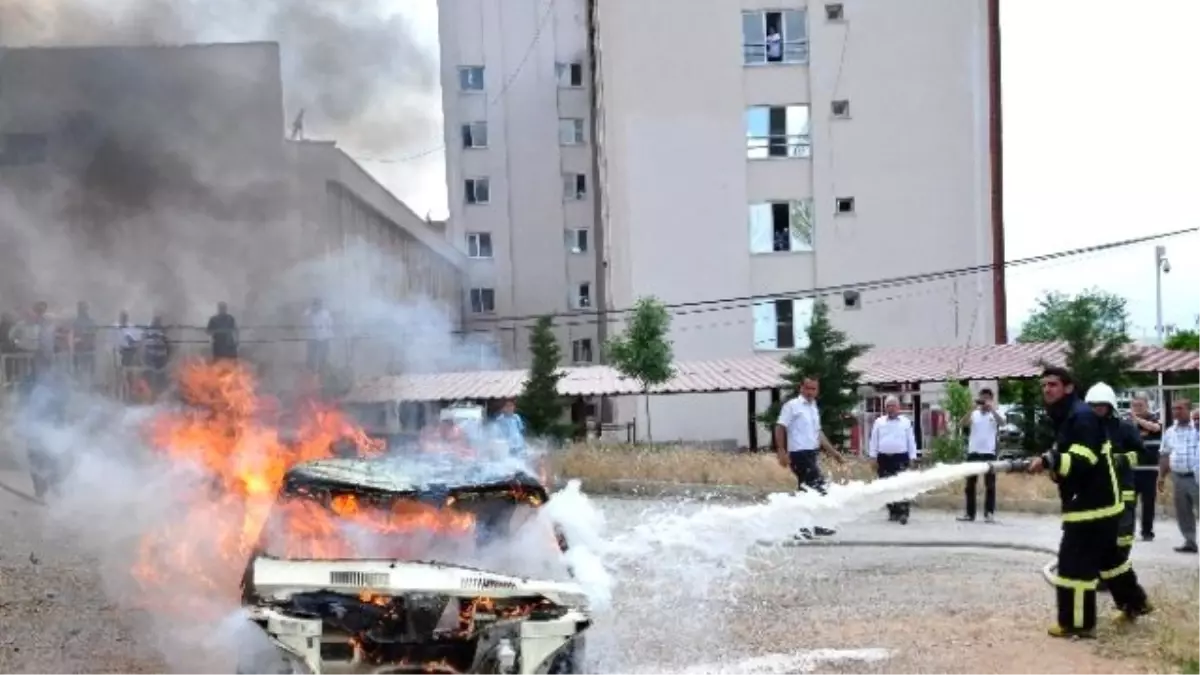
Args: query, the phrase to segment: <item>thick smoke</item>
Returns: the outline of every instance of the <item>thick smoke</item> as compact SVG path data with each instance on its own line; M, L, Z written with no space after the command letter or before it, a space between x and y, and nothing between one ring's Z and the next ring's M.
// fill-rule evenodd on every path
M400 152L414 145L427 145L436 136L437 121L432 114L437 79L435 57L418 43L408 22L397 11L399 4L370 0L350 3L313 0L270 0L250 4L233 0L113 0L5 0L0 3L0 47L178 44L214 42L274 41L282 44L284 82L289 121L303 108L307 132L335 136L354 147L379 153Z
M304 174L298 160L299 146L284 140L292 122L303 112L303 136L333 138L353 153L398 154L425 147L438 136L434 55L417 43L403 17L381 3L324 3L313 0L280 0L263 3L58 0L3 0L0 4L0 242L0 293L8 312L44 298L60 313L82 300L91 302L95 319L108 324L125 308L142 324L160 311L168 323L202 324L218 301L229 301L245 320L270 314L256 296L278 271L314 255L312 225L328 215L315 201L325 181Z

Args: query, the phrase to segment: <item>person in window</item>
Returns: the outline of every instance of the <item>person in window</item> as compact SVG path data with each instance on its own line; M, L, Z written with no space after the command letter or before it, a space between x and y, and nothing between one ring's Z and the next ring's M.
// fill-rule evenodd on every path
M229 313L227 303L222 301L218 303L217 313L209 319L206 330L212 341L212 360L238 359L238 347L239 341L238 330L235 318Z
M778 62L782 60L782 36L778 28L771 28L766 29L765 43L767 58L768 62Z

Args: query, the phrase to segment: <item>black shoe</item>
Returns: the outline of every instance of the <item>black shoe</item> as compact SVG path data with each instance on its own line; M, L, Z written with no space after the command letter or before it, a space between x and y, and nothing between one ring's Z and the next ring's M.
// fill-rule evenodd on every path
M1200 551L1197 546L1197 544L1193 542L1190 542L1174 549L1176 552L1183 553L1190 553L1194 554Z
M906 514L899 516L899 523L902 525L907 525L909 518L910 517Z
M888 518L889 522L893 522L899 519L899 517L897 513L892 512L888 514Z
M814 527L814 533L818 536L831 536L836 534L836 530L830 528L820 527Z
M1147 542L1154 541L1155 537L1153 531L1148 533L1142 533L1141 537L1142 541Z
M794 535L794 539L808 541L813 539L813 531L809 528L802 528Z
M962 522L974 522L976 517L969 515L964 515L956 518L957 521Z

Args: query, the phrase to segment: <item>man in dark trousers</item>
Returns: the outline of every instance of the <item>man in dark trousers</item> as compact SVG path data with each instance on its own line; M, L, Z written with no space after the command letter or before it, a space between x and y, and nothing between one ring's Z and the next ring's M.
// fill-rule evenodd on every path
M1041 381L1046 410L1055 430L1055 446L1032 461L1029 468L1032 473L1048 472L1057 484L1062 506L1062 531L1057 562L1057 573L1053 581L1056 590L1057 622L1047 630L1051 637L1095 638L1096 616L1096 596L1102 564L1109 559L1118 539L1119 517L1124 510L1104 428L1095 413L1076 393L1074 379L1067 369L1051 367L1044 370Z
M212 341L212 354L213 360L231 359L237 359L239 339L236 321L228 311L227 302L218 302L218 309L217 314L211 317L208 322L206 331Z
M1150 410L1147 395L1140 393L1131 400L1131 421L1139 430L1144 450L1140 457L1139 469L1134 472L1135 490L1141 506L1141 536L1144 541L1153 541L1157 493L1156 482L1160 448L1163 428L1159 417Z
M783 404L773 433L779 465L791 470L797 478L799 491L813 490L822 495L826 495L826 482L818 464L818 454L822 450L841 464L845 461L828 440L822 430L817 400L819 385L815 378L807 377L802 380L798 395ZM811 530L805 526L798 534L798 538L811 539L814 533L819 536L835 535L834 529L818 526Z
M988 462L997 460L997 452L999 432L1004 423L1003 417L996 411L993 392L988 387L980 390L976 403L976 409L971 411L959 422L960 426L968 430L968 451L967 460L973 462ZM984 518L986 522L993 523L996 506L996 475L989 471L984 478L985 489ZM965 493L966 501L966 514L957 519L961 521L974 521L977 513L977 492L978 476L971 476L966 481Z
M900 414L900 401L895 395L889 395L885 400L885 415L879 417L874 420L868 442L868 456L875 463L878 478L885 478L896 475L908 469L911 463L915 463L917 451L912 420ZM887 504L890 521L907 524L910 516L910 503L905 501Z

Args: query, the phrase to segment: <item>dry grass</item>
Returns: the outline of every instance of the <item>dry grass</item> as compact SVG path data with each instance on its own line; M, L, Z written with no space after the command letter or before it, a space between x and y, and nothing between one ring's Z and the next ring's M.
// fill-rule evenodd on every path
M1118 626L1110 624L1104 628L1099 644L1101 651L1107 655L1144 664L1152 672L1183 673L1197 673L1200 669L1200 591L1196 570L1191 570L1170 581L1149 589L1156 611L1152 617L1132 626Z
M733 486L765 491L782 491L795 489L795 479L790 472L780 467L773 453L734 453L684 447L643 447L588 444L575 444L553 454L550 461L553 472L560 477L581 479L593 489L623 481L634 481L713 486ZM997 499L1005 510L1052 512L1059 508L1057 492L1053 483L1044 477L1019 474L1002 474L997 477ZM869 461L853 458L841 465L823 458L823 469L831 480L838 482L874 479L874 473ZM918 501L929 507L962 508L962 485L956 483L933 490Z

